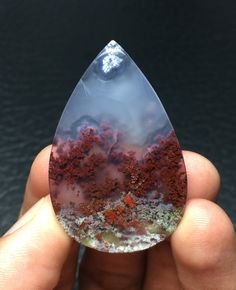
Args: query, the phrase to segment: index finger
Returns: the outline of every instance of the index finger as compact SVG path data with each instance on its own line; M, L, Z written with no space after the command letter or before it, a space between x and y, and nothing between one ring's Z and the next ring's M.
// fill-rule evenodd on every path
M36 157L31 167L30 173L27 181L23 203L21 208L20 215L21 216L39 200L43 197L49 194L48 170L49 166L49 161L51 149L51 145L49 145L39 152L39 153Z
M214 201L216 198L219 190L220 184L220 177L218 172L216 168L208 159L201 155L197 153L189 151L183 151L183 157L185 162L187 174L187 186L188 184L187 193L187 199L197 198L201 198Z

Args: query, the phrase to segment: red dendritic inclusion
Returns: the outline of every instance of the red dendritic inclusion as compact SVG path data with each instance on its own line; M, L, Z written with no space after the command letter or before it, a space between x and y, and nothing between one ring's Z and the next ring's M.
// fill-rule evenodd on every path
M174 131L169 132L168 136L155 136L148 145L138 146L134 144L127 144L121 133L108 122L103 122L94 126L84 122L80 128L77 137L72 140L62 140L58 139L54 142L50 160L49 172L52 202L59 220L67 232L79 242L102 251L113 252L131 252L144 249L154 245L164 239L174 231L182 215L186 197L186 171L181 151Z

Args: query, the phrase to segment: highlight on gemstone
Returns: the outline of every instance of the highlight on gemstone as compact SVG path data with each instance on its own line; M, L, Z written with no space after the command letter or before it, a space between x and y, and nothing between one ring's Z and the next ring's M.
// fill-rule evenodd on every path
M98 250L108 252L130 252L147 249L168 237L176 228L183 214L186 197L187 180L185 167L180 147L173 128L163 107L157 95L141 71L121 46L112 40L98 55L85 72L73 92L65 108L57 128L53 143L49 167L49 175L51 198L57 218L67 233L80 243Z

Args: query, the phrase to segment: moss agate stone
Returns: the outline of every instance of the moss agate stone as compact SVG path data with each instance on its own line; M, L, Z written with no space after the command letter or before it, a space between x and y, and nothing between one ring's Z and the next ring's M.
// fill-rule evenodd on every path
M54 137L49 167L49 175L51 199L57 218L66 232L78 242L92 248L106 252L132 252L147 249L168 237L176 228L182 216L186 199L186 192L187 184L185 167L180 147L173 128L165 111L157 95L141 71L121 46L114 41L110 41L90 65L76 86L65 108L60 120Z

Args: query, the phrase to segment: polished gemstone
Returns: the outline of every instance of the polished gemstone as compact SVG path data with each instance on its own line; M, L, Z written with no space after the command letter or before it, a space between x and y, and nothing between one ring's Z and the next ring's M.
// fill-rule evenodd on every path
M98 55L87 69L74 90L66 106L58 125L53 143L49 169L50 189L52 201L57 218L67 233L78 242L101 251L110 252L131 252L146 249L165 239L175 230L182 216L186 198L186 171L180 147L171 123L157 95L141 71L121 46L114 41L110 41Z

